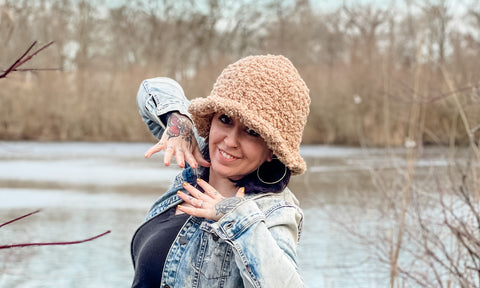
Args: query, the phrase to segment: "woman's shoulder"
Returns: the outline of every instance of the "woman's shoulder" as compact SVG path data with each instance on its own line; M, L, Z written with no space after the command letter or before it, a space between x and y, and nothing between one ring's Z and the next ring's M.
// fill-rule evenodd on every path
M292 233L298 242L302 230L304 215L302 210L299 206L299 202L295 195L286 187L281 193L267 193L255 195L251 198L262 212L265 217L265 221L268 227L277 227L279 226L290 227Z
M293 208L301 213L300 204L298 200L292 191L287 187L282 192L276 193L265 193L248 196L259 206L261 210L265 211L270 209L285 208Z

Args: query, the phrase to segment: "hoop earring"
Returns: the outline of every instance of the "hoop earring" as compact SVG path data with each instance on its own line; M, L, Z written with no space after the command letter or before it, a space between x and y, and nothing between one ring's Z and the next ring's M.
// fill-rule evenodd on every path
M287 167L276 157L271 160L274 161L272 160L277 160L282 164L284 168L284 172L281 178L275 181L271 181L273 182L263 180L260 176L260 168L266 163L262 164L258 169L257 167L257 177L261 183L262 182L263 184L270 185L276 184L278 183L284 179L287 173Z

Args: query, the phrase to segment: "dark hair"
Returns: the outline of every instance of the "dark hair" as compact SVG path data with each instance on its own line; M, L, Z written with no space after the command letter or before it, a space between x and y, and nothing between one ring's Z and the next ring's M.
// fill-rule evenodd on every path
M280 161L279 161L274 154L274 159L270 162L266 161L260 166L263 183L257 176L257 170L254 171L238 180L230 180L234 182L236 187L245 187L245 194L258 194L270 192L277 193L282 192L288 185L291 175L291 170ZM201 151L204 158L208 161L210 161L208 139L206 139L204 147ZM209 181L209 169L204 167L200 168L200 178L206 181ZM268 184L264 182L275 182L279 179L282 179L278 182L273 184Z

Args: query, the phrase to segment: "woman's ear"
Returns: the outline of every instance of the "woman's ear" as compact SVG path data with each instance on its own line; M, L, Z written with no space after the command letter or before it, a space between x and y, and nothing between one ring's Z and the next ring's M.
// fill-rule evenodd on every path
M271 150L269 150L269 153L266 161L269 162L271 162L273 158L273 151Z

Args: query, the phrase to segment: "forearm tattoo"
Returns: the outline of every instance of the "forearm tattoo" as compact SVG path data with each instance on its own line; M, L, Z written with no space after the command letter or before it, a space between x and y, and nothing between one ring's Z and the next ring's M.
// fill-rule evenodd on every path
M244 198L236 197L231 197L229 198L225 198L219 202L215 205L216 215L222 215L222 216L231 211L240 203L246 200Z
M167 124L167 131L168 139L175 137L181 137L185 141L191 146L193 145L194 134L193 131L192 123L187 117L176 114L178 113L173 113L169 118Z

